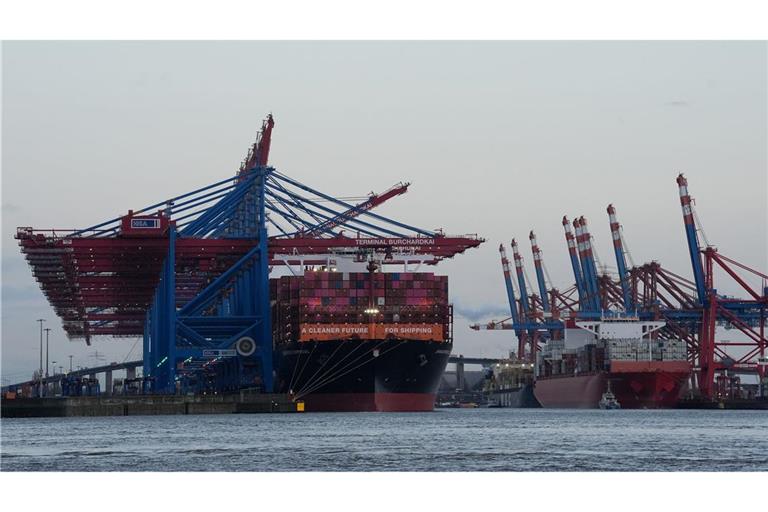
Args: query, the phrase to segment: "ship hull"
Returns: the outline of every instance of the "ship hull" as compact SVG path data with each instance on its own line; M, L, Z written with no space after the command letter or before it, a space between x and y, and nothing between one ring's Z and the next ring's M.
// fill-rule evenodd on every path
M541 406L534 395L534 387L530 384L526 384L516 388L490 391L487 395L489 400L495 401L499 407L510 408L540 408Z
M433 411L436 392L450 354L451 344L418 340L332 340L330 341L302 342L286 344L278 352L279 356L277 385L280 392L291 394L296 399L304 402L306 411L369 411L390 412Z
M649 367L634 363L618 365L609 372L599 372L587 375L562 376L539 379L535 382L534 394L544 408L568 408L591 409L598 408L602 395L608 388L608 384L623 409L644 409L671 408L675 407L682 393L683 387L690 372L686 363L674 365L667 368Z

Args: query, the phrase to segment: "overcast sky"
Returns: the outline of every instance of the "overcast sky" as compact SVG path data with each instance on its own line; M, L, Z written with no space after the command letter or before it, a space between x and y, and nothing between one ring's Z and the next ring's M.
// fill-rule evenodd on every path
M489 242L437 268L451 277L450 295L457 307L455 352L498 357L514 346L509 332L473 332L468 323L508 316L497 246L518 237L530 276L534 275L527 234L534 228L553 280L562 290L573 282L560 220L564 214L587 216L601 261L615 267L605 206L614 203L635 262L657 260L680 275L691 275L675 179L678 172L685 172L707 237L723 254L766 271L767 54L766 43L606 42L490 42L476 43L326 42L322 43L202 42L11 42L2 45L2 367L4 380L27 379L38 364L37 318L47 318L51 333L51 360L64 361L73 353L76 365L93 365L95 349L109 361L123 361L135 340L99 339L88 349L82 341L69 342L34 280L13 238L16 227L57 228L83 227L233 175L268 111L276 117L270 164L313 187L343 197L384 190L402 179L414 183L408 193L385 204L378 212L428 229L443 227L449 234L478 233ZM139 342L130 359L141 354Z

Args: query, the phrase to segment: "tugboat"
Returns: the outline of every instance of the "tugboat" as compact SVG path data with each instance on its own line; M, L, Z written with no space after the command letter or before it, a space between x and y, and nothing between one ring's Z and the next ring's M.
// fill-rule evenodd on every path
M612 392L610 386L610 381L608 381L607 386L607 391L603 394L599 403L599 408L604 410L608 410L621 409L621 406L615 396Z

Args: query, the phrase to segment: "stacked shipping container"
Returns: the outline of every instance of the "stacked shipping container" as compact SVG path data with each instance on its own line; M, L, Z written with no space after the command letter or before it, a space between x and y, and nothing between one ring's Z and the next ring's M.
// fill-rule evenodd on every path
M687 349L684 342L677 340L644 340L621 340L601 341L586 344L576 349L565 349L563 340L549 340L540 354L538 365L538 375L542 377L593 373L609 369L606 365L606 361L687 361Z
M687 360L687 348L684 342L680 340L665 340L658 339L654 340L614 340L609 343L608 349L611 360L639 361L646 361L650 360L657 361L683 361Z
M431 273L332 272L308 271L302 276L286 276L270 280L275 338L277 342L307 341L311 339L375 338L399 337L441 341L449 340L452 321L448 295L448 276L438 276Z

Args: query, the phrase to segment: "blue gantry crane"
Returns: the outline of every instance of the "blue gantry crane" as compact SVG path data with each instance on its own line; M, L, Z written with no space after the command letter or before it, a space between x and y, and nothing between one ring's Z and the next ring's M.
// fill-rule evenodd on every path
M28 227L18 228L16 236L29 264L69 337L90 340L95 336L141 336L143 340L143 369L146 392L171 393L180 391L225 392L251 387L268 392L274 391L274 357L269 278L271 268L278 266L324 265L331 254L353 257L380 254L386 264L434 264L484 242L478 235L446 236L441 230L428 231L371 212L374 207L407 191L408 184L400 184L381 194L371 194L363 203L353 204L299 182L267 164L274 121L270 114L235 176L78 231L38 230Z

